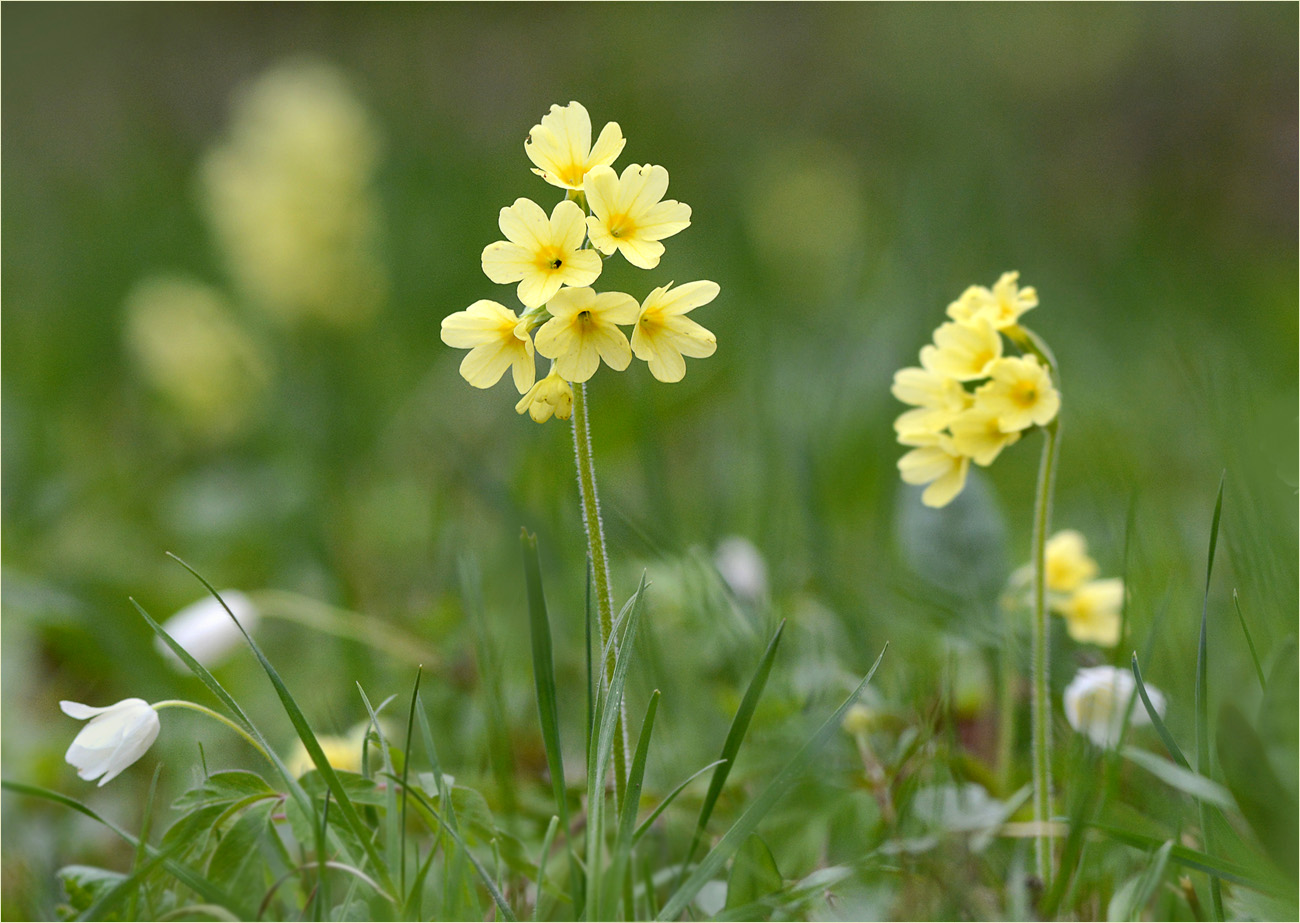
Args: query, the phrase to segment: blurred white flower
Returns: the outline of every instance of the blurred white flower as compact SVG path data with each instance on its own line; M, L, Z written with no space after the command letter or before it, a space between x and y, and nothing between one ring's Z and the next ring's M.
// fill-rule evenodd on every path
M146 380L165 398L189 428L217 442L238 432L255 414L268 382L268 363L255 340L236 322L222 296L207 285L183 277L159 276L143 280L130 291L125 303L125 335L127 347Z
M148 702L137 698L129 698L107 707L97 708L65 700L59 703L64 713L79 720L91 720L78 734L65 755L66 761L77 769L80 777L85 780L99 779L98 785L102 787L144 755L159 734L160 724L157 713Z
M715 567L737 597L751 603L757 603L766 596L768 586L766 565L761 553L747 538L732 536L722 540L717 547L714 557Z
M379 213L372 187L380 143L368 113L337 70L322 63L301 60L280 65L240 91L236 98L228 140L210 153L203 166L202 177L210 220L236 282L252 302L283 323L312 320L336 327L350 327L368 320L381 303L387 281L378 256Z
M1099 746L1112 748L1117 744L1128 704L1136 698L1136 682L1129 671L1103 665L1079 670L1063 693L1064 710L1069 723L1075 730L1085 734ZM1148 725L1152 722L1141 700L1135 702L1129 722L1132 727ZM1159 690L1147 683L1146 691L1156 712L1163 716L1165 708L1165 698Z
M162 625L163 629L202 665L210 669L220 662L229 652L243 643L242 635L230 616L216 599L209 595L178 611ZM220 595L245 630L252 633L259 619L259 614L249 598L238 590L223 590ZM155 647L172 666L184 672L188 669L160 636L154 638Z

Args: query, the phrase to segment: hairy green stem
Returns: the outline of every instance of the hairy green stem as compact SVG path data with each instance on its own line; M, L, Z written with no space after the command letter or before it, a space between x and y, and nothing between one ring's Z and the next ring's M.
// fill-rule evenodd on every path
M1059 450L1059 420L1054 420L1044 428L1045 439L1039 470L1033 526L1032 553L1034 575L1033 592L1032 663L1032 700L1031 704L1034 819L1038 827L1035 843L1036 870L1045 891L1050 887L1052 872L1052 840L1045 830L1051 816L1051 724L1052 712L1049 681L1049 659L1050 617L1046 604L1045 547L1049 526L1056 462Z
M609 649L604 665L604 682L608 686L614 675L618 644L610 644L614 618L610 572L598 499L588 420L585 383L575 383L572 416L575 456L588 549L592 568L600 632L601 650ZM628 745L625 706L621 702L615 734L614 765L616 799L619 806L623 803L627 782Z
M152 707L156 712L169 707L184 708L198 712L216 720L240 735L274 766L275 762L265 748L255 739L236 723L217 712L209 708L187 700L166 700L153 703Z

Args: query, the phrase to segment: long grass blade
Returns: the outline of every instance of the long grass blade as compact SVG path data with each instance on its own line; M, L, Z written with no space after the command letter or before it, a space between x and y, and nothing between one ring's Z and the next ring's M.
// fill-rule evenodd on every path
M1209 592L1221 517L1226 471L1220 480L1212 522L1207 561L1205 587L1198 645L1195 692L1195 719L1197 750L1197 771L1203 776L1210 777L1210 760L1208 706L1208 651L1207 636ZM1213 832L1210 825L1209 810L1204 799L1198 799L1204 847L1207 853L1214 853ZM1211 875L1210 882L1211 896L1214 919L1223 921L1224 913L1220 881Z
M650 741L660 696L659 690L655 690L649 700L631 765L624 802L621 806L621 813L610 870L610 894L617 895L617 885L624 881L634 842L634 834ZM615 908L612 901L610 906L602 909L606 917L613 918ZM635 918L634 907L628 906L625 911L627 920Z
M502 801L505 816L511 820L518 816L518 798L515 786L512 755L510 751L510 736L501 682L502 674L498 654L491 641L481 590L481 578L474 557L467 553L459 558L459 567L462 602L473 626L479 671L486 693L486 713L489 736L489 761L493 777Z
M783 619L772 636L747 687L724 741L720 758L703 801L690 846L682 865L682 875L690 864L705 834L708 821L729 775L771 671L775 656L785 625Z
M386 892L392 894L397 893L389 872L337 774L326 757L304 714L281 677L253 639L244 629L214 587L192 567L174 554L167 553L201 582L237 625L271 682L294 728L317 769L337 803L345 822L360 843Z
M676 786L645 819L637 828L634 834L634 843L640 840L649 830L655 821L690 783L722 762L722 760L715 760L693 773Z
M1257 651L1250 632L1247 626L1240 604L1237 591L1234 587L1232 594L1234 607L1247 643L1254 668L1262 691L1266 690L1266 680Z
M723 865L739 848L769 810L794 783L826 742L839 728L844 715L869 683L879 666L888 647L887 643L880 655L861 682L754 800L713 849L704 857L691 875L676 891L660 911L656 920L673 920L679 916L703 886L717 874Z
M404 841L403 831L399 827L398 796L393 786L388 785L385 792L385 845L387 869L402 869ZM379 740L382 770L389 775L395 774L389 745L378 718L377 710L373 707L359 681L356 686L369 716L373 729Z
M1261 882L1250 877L1248 870L1232 862L1176 843L1170 853L1170 860L1178 864L1266 894L1277 894ZM1165 842L1163 838L1139 834L1099 822L1089 822L1088 827L1118 842L1146 851L1158 848Z
M406 874L407 782L412 761L412 745L416 709L423 667L417 669L410 701L403 753L402 786L400 805L400 823L402 834L402 846L399 867L399 887L409 909L412 898L418 891L422 891L423 876L417 876L417 881L409 893L406 889ZM418 845L416 852L418 863ZM418 896L416 905L418 909Z
M1190 764L1185 757L1165 725L1158 711L1154 706L1146 689L1138 663L1137 654L1134 650L1131 660L1131 668L1135 681L1138 694L1155 730L1160 737L1170 755L1178 765L1187 770L1192 771Z

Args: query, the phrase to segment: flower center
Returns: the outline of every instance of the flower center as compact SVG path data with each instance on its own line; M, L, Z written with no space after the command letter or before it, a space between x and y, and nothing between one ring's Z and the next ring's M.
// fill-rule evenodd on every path
M1037 403L1038 392L1035 386L1023 384L1016 387L1012 395L1013 400L1022 407L1027 408L1033 407Z

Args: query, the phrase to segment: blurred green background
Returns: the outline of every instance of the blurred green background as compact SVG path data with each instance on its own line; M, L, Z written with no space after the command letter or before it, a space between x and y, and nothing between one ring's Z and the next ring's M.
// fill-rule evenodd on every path
M514 773L535 785L544 770L527 653L519 526L538 532L572 727L580 721L584 549L568 425L516 416L508 384L477 392L457 376L461 353L439 342L440 319L482 297L515 302L479 268L501 207L524 195L550 208L558 192L530 173L522 139L553 102L582 101L597 127L617 120L629 142L618 163L663 163L694 217L652 274L610 260L600 284L642 297L655 285L712 278L723 294L693 316L718 335L718 353L669 387L640 365L590 382L595 450L618 595L630 595L643 568L655 583L634 703L653 687L665 692L649 785L664 788L713 758L745 678L777 618L791 620L770 703L735 779L759 777L891 642L877 685L882 704L908 723L969 674L974 715L993 707L982 651L998 637L990 602L1008 571L1027 559L1038 440L1008 450L945 515L927 515L897 477L890 378L914 358L959 292L1016 268L1042 301L1024 320L1052 345L1063 369L1063 443L1054 525L1084 530L1105 575L1121 574L1130 509L1131 635L1116 656L1142 650L1145 676L1171 696L1170 729L1190 740L1193 666L1214 489L1227 469L1223 540L1211 593L1211 694L1248 697L1249 660L1230 600L1235 587L1263 657L1296 629L1297 261L1297 8L1291 4L1029 5L7 5L3 33L3 774L81 796L130 827L151 770L138 766L102 791L78 780L61 756L78 727L56 704L207 695L164 663L127 596L161 620L203 592L164 552L178 553L219 587L290 590L417 636L436 654L424 681L450 773L489 787L490 687L499 684ZM258 148L248 86L284 65L320 75L348 143L330 153L326 204L298 217L334 261L343 312L280 309L238 267L274 249L222 222L208 171L217 151ZM414 665L280 621L267 621L262 640L320 730L342 732L364 717L354 679L377 701L410 689ZM79 819L5 796L4 915L51 914L50 871L61 862L112 855L109 842ZM198 737L211 764L251 766L252 753L217 728L171 711L157 747L166 795L192 782ZM292 734L251 657L235 656L217 672L277 742ZM750 540L766 561L766 589L751 600L729 592L710 562L728 535ZM466 617L461 572L468 555L481 575L485 633ZM1054 688L1099 655L1059 637ZM781 860L797 870L825 860L822 846L791 843ZM240 214L258 226L256 190ZM803 803L840 804L814 790Z

